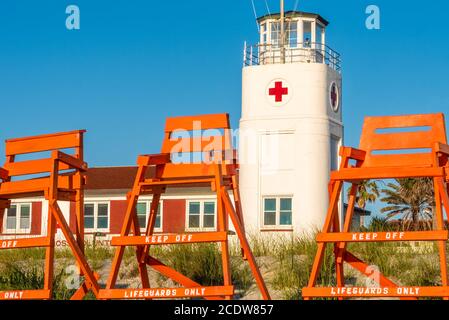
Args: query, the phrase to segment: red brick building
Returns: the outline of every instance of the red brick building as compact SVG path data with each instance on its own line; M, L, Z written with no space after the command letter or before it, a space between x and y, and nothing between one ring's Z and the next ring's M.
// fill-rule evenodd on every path
M131 189L136 175L137 167L106 167L102 168L90 168L87 174L87 182L85 190L85 227L86 239L90 242L94 236L96 241L101 243L109 241L112 235L116 235L120 233L127 205L126 195ZM216 229L216 204L215 195L208 189L203 188L191 189L178 188L169 190L162 197L156 224L156 232L170 233L183 232L210 231ZM9 238L45 235L46 229L48 206L44 198L28 198L12 202L12 207L5 212L1 226L2 238ZM146 226L152 195L140 197L137 209L140 224L143 231ZM60 202L60 206L71 228L75 225L75 203ZM57 245L65 245L62 234L58 229L57 238Z

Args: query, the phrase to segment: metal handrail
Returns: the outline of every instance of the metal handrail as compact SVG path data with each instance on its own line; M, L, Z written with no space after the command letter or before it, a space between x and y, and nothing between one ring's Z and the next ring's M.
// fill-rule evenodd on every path
M296 47L286 46L283 48L276 44L261 44L248 46L245 42L244 55L244 66L265 65L269 64L292 63L324 63L336 71L341 73L341 55L327 45L319 43L298 43Z

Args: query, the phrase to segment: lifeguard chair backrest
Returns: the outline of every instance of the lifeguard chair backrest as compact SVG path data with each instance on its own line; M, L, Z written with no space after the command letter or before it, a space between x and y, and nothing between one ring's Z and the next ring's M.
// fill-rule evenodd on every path
M11 139L6 140L6 162L4 166L8 171L10 176L21 176L46 173L51 172L53 163L52 158L45 158L39 159L39 155L35 157L38 159L17 161L17 155L33 154L50 151L64 151L67 149L74 149L72 156L83 161L83 135L87 130L79 130L74 131L66 132ZM69 167L61 163L60 170L67 170Z
M432 150L437 142L443 143L447 143L444 115L441 113L436 114L411 115L399 116L365 117L360 144L360 149L367 152L363 167L406 166L432 166L434 162Z
M166 122L164 139L162 147L162 153L169 153L172 159L180 154L189 155L193 163L206 161L210 162L217 159L225 154L229 155L233 155L232 138L232 134L228 114L216 114L193 116L178 117L168 118ZM195 159L194 154L200 154L205 157L195 157L200 159ZM229 157L218 159L220 160L229 161ZM209 158L212 154L213 159Z

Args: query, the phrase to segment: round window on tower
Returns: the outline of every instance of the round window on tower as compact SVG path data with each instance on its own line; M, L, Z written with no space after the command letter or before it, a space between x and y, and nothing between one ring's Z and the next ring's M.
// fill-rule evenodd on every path
M336 83L337 82L332 82L329 88L329 101L333 111L336 112L338 112L340 103L340 94L338 86Z

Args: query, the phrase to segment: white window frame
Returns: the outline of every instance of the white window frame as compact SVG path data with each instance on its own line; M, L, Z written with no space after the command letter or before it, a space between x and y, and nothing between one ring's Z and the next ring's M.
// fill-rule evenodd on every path
M299 21L301 21L301 32L300 36L298 33L298 37L302 46L302 48L309 49L313 49L313 43L315 43L316 37L316 20L312 18L303 18ZM310 40L311 47L305 47L304 44L304 24L306 23L310 23L311 25L311 32L309 42Z
M3 220L3 233L6 234L29 234L31 233L32 225L33 207L31 202L20 202L18 203L11 203L11 206L16 206L16 228L14 229L8 229L7 226L7 213L8 209L5 209ZM29 227L24 229L20 228L21 211L22 209L20 208L24 205L29 205L30 208Z
M84 203L84 206L89 205L94 205L94 227L92 228L86 228L85 226L85 230L87 233L91 233L100 232L108 233L110 232L111 220L111 202L109 201L88 201ZM108 228L98 228L98 206L101 204L107 204L108 206Z
M261 23L259 27L260 27L260 43L264 45L266 45L268 44L268 40L269 34L268 29L267 29L269 25L268 21L265 21ZM266 39L265 40L264 42L264 35Z
M188 231L198 232L199 231L216 231L217 229L217 202L215 198L211 199L190 199L186 201L186 207L185 230ZM189 222L190 217L189 212L190 203L192 203L193 202L199 202L200 204L200 227L196 228L193 228L189 227ZM212 228L207 228L203 227L204 213L204 203L206 203L207 202L213 202L214 204L214 225L216 225Z
M299 42L300 37L299 32L299 19L297 18L290 18L285 21L286 27L285 31L286 33L286 42L285 44L286 48L293 50L297 50L295 49L299 48ZM297 33L296 38L296 42L294 47L292 47L291 38L292 24L295 23L296 23L296 31Z
M154 230L156 232L162 232L163 230L163 202L165 202L161 199L159 202L160 218L160 227L158 228L155 227ZM145 218L148 223L149 214L150 214L152 200L139 200L138 203L145 203L146 205L146 214ZM141 232L145 232L146 230L146 226L142 227L141 225L140 228Z
M293 225L294 203L294 199L293 195L266 195L262 197L261 210L261 230L284 230L289 231L293 230ZM292 203L292 207L291 209L292 215L291 220L292 218L292 224L290 225L281 225L280 222L280 199L285 199L283 198L287 198L291 199ZM265 225L265 199L276 199L276 224L274 225Z
M280 27L280 23L279 26L279 30L275 29L273 29L273 25L275 25L280 22L276 20L270 20L270 28L268 32L270 33L270 37L269 35L270 40L269 44L273 47L276 48L278 45L279 47L280 39L281 32ZM274 39L273 34L276 33L278 34L278 43L277 45L273 43Z
M317 28L317 26L321 27L322 29L321 39L315 39L320 41L316 41L322 44L323 50L325 49L326 31L326 26L318 20L317 19L315 28Z

